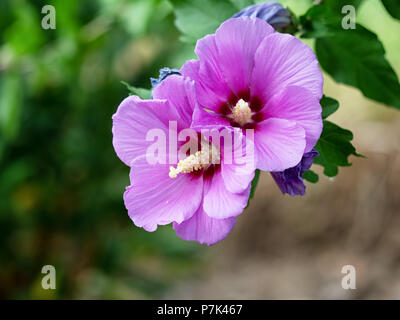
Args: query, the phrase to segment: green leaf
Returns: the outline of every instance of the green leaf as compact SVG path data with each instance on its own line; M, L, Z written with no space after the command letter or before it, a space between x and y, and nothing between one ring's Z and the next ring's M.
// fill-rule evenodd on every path
M394 71L384 56L385 52L383 47L376 35L359 25L355 30L347 30L338 32L333 36L325 38L319 38L316 42L316 53L320 64L336 81L350 85L359 88L365 96L393 107L400 109L400 85L397 77Z
M339 102L336 100L332 98L328 97L324 95L320 101L320 102L322 109L322 118L325 119L330 115L337 111L337 110L339 107Z
M312 183L317 183L319 179L319 176L315 172L311 170L308 170L304 172L302 178Z
M324 167L324 174L330 177L336 176L338 172L338 166L350 166L351 164L347 158L351 155L360 156L356 151L350 141L353 139L353 135L351 131L342 128L329 121L324 120L323 130L320 138L315 147L315 149L319 152L319 156L314 159L314 163L318 164Z
M251 189L249 199L246 208L249 206L250 202L250 201L254 196L255 192L259 179L260 174L260 170L256 168L254 177L251 183Z
M122 84L126 86L126 88L131 92L128 94L132 95L136 95L143 99L151 99L151 91L150 89L140 88L132 86L126 82L125 81L121 81Z
M300 36L303 38L316 38L330 36L335 34L341 26L341 21L342 17L339 15L335 15L331 9L325 6L317 5L310 8L303 16L299 17L299 21L301 26L301 31Z
M254 196L255 190L257 186L259 179L260 174L260 170L258 169L256 169L254 178L253 179L251 185L250 198L253 198Z
M215 0L170 0L170 1L174 7L175 17L175 23L177 27L184 35L181 39L186 42L194 42L208 34L214 33L221 23L228 19L239 10L229 1Z
M396 0L382 0L382 2L386 9L392 17L393 17L400 20L400 1Z
M335 14L327 5L319 5L313 7L303 16L300 19L302 27L302 37L316 37L316 53L321 67L337 81L360 89L365 96L393 107L400 109L400 85L397 76L389 63L385 58L385 51L382 44L374 33L357 24L355 29L344 30L341 26L341 15Z
M334 13L341 14L342 8L347 5L350 5L356 8L361 4L361 0L324 0L323 3L323 5L328 6Z
M237 9L239 11L249 6L254 4L254 1L252 0L230 0L231 2Z

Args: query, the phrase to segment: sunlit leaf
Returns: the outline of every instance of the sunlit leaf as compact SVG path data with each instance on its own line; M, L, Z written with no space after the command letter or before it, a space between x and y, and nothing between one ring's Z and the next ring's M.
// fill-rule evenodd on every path
M239 12L242 9L251 5L255 3L254 2L253 0L230 0L232 3L237 9Z
M136 95L143 99L150 99L151 97L151 91L150 89L140 88L132 86L126 82L122 81L120 82L125 85L129 91L130 93L128 94L132 95Z
M301 18L303 32L302 30L303 37L316 37L316 53L321 67L328 73L338 82L347 84L360 89L365 96L393 107L400 109L400 85L397 76L390 64L385 57L385 51L382 44L375 34L357 23L356 29L350 29L346 30L342 29L340 21L340 16L333 13L328 6L319 5L312 8Z
M392 17L393 17L400 20L400 1L396 0L382 0L382 2L386 9Z
M303 173L302 177L309 182L313 183L317 183L319 179L318 173L317 175L313 170L308 170Z
M336 100L332 98L328 97L324 95L321 100L320 102L322 109L322 118L325 119L330 115L337 111L337 110L339 107L339 102Z
M185 36L181 39L187 42L194 42L207 34L214 33L221 23L229 18L239 10L229 1L213 0L170 0L174 7L175 17L175 23L177 27Z
M353 135L351 131L344 129L336 125L329 121L324 120L323 132L315 147L315 149L319 152L319 156L314 159L314 163L318 164L324 167L324 174L330 177L337 175L339 166L350 166L349 157L352 155L359 156L351 142L353 138Z

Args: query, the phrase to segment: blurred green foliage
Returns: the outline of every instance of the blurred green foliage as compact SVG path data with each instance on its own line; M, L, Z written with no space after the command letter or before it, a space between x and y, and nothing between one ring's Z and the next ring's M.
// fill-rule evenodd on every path
M188 48L179 42L179 34L174 25L171 7L166 1L156 0L131 1L119 0L55 0L50 3L56 10L56 30L41 29L41 9L48 1L2 0L0 4L0 282L0 298L147 298L160 297L165 289L176 280L192 276L201 260L199 246L179 240L170 227L160 228L156 233L148 233L134 226L126 212L122 198L125 186L129 183L128 170L116 156L112 147L111 118L121 100L128 95L128 90L120 83L121 79L148 89L150 76L158 77L158 69L164 66L179 66L190 54L192 47ZM55 265L57 272L57 291L41 289L41 267L47 264Z

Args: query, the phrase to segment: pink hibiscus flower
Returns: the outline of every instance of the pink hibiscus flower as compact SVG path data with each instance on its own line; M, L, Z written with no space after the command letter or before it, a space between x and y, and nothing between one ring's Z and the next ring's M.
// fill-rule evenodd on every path
M318 140L322 130L321 107L318 102L322 96L323 77L314 54L310 48L295 37L275 32L269 24L258 18L241 17L230 19L223 23L214 34L208 35L197 42L195 51L199 59L186 62L180 72L195 81L199 105L194 109L193 127L208 125L237 127L243 129L254 128L254 139L257 162L256 168L267 171L281 171L296 166L301 160L304 153L310 152Z
M158 128L169 138L171 121L176 123L178 133L191 127L193 112L198 105L193 81L180 76L172 75L165 80L153 90L153 100L142 100L136 96L130 96L122 102L113 117L113 143L116 153L123 162L131 167L130 178L131 185L125 190L124 201L130 217L137 226L153 232L158 226L172 223L177 235L186 240L192 240L211 245L225 238L235 225L236 218L247 205L251 182L254 176L254 166L249 165L254 159L254 154L248 152L241 163L224 161L227 157L223 142L219 145L202 134L198 128L197 136L206 141L207 149L202 146L197 152L181 152L186 141L167 141L165 150L158 150L158 157L172 159L178 155L179 163L152 163L148 161L149 147L155 143L147 138L150 131ZM238 144L233 146L232 151L242 151L243 146ZM239 129L228 134L243 136Z

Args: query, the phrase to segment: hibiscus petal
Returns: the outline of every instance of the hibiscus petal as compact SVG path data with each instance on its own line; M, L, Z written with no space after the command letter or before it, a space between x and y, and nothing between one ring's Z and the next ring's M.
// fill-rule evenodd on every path
M215 92L206 84L210 82L206 74L201 76L199 71L200 67L200 62L197 60L190 60L185 62L180 71L181 74L195 81L196 93L198 102L203 106L205 106L209 109L218 112L221 104L225 103L229 93L226 85L222 81L218 84L223 87L222 97L220 96L221 92ZM211 80L212 79L213 75L210 75Z
M272 97L262 111L265 119L272 118L278 118L290 120L294 120L298 124L304 128L306 135L306 145L305 152L311 151L320 137L323 128L321 113L322 109L319 103L310 91L302 87L290 86Z
M218 50L218 62L226 82L234 94L238 96L242 92L248 90L251 76L254 65L254 57L257 49L263 39L274 32L274 29L265 21L257 18L241 17L227 20L216 30L215 38L216 46ZM201 62L203 58L199 56Z
M131 162L137 157L145 154L148 147L154 142L150 141L146 141L146 136L149 130L157 128L163 130L167 135L169 120L168 115L171 108L166 100L142 100L136 96L130 96L122 101L117 111L113 116L113 126L112 128L114 148L118 156L126 165L130 166Z
M254 177L255 166L257 162L255 155L255 148L254 143L239 131L235 131L233 134L233 147L231 151L231 156L227 160L227 150L224 144L224 158L221 164L221 174L227 190L233 193L240 193L245 191L249 186Z
M294 121L274 118L270 118L259 123L257 129L255 132L255 143L257 154L257 168L266 171L281 171L294 166L299 163L304 153L305 145L305 132L303 128Z
M194 108L193 119L191 126L193 128L218 128L228 126L230 126L230 122L228 119L213 111L207 111L203 108L198 105Z
M180 71L182 75L191 79L196 82L195 83L197 100L202 106L206 106L210 109L217 111L219 107L218 107L223 101L223 97L217 96L219 95L215 93L206 85L207 81L207 76L203 86L202 78L199 72L200 66L200 62L197 60L189 60L185 62Z
M197 82L196 80L199 80L198 77L200 62L197 60L192 59L185 62L179 72L184 76L188 77Z
M215 34L208 35L197 41L195 52L199 58L198 66L191 65L191 72L196 71L195 75L192 74L191 78L196 82L198 97L200 104L204 107L211 110L218 111L221 103L225 103L229 98L231 94L231 91L226 83L220 67L220 60L218 56L218 52L215 41ZM190 76L186 74L186 70L190 68L185 66L181 69L184 75Z
M183 77L179 75L171 75L160 83L153 91L153 99L163 99L168 100L170 104L174 107L177 113L178 120L178 130L190 127L192 120L192 116L194 108L197 103L194 84L193 80L188 79Z
M300 86L310 90L318 101L322 98L323 77L314 53L308 46L295 37L287 34L275 33L265 38L257 49L255 56L255 64L252 75L251 86L251 95L259 97L265 103L275 94L279 92L284 88L291 85Z
M203 208L209 217L221 219L238 216L243 211L247 204L250 191L250 185L246 190L241 193L231 193L226 187L220 171L217 171L210 177L204 179L204 191Z
M198 210L190 219L186 220L179 224L174 222L173 226L178 236L187 241L196 241L202 244L212 245L222 240L231 232L234 227L236 222L236 218L217 219L209 217L203 210L201 205Z
M133 162L130 176L132 185L128 187L124 195L124 201L130 217L137 227L142 227L148 231L155 231L158 225L164 225L175 221L179 223L190 218L196 212L200 205L203 194L203 181L202 176L196 176L189 174L180 174L175 178L169 178L169 164L162 165L158 164L152 165L147 162L146 157L139 157Z

